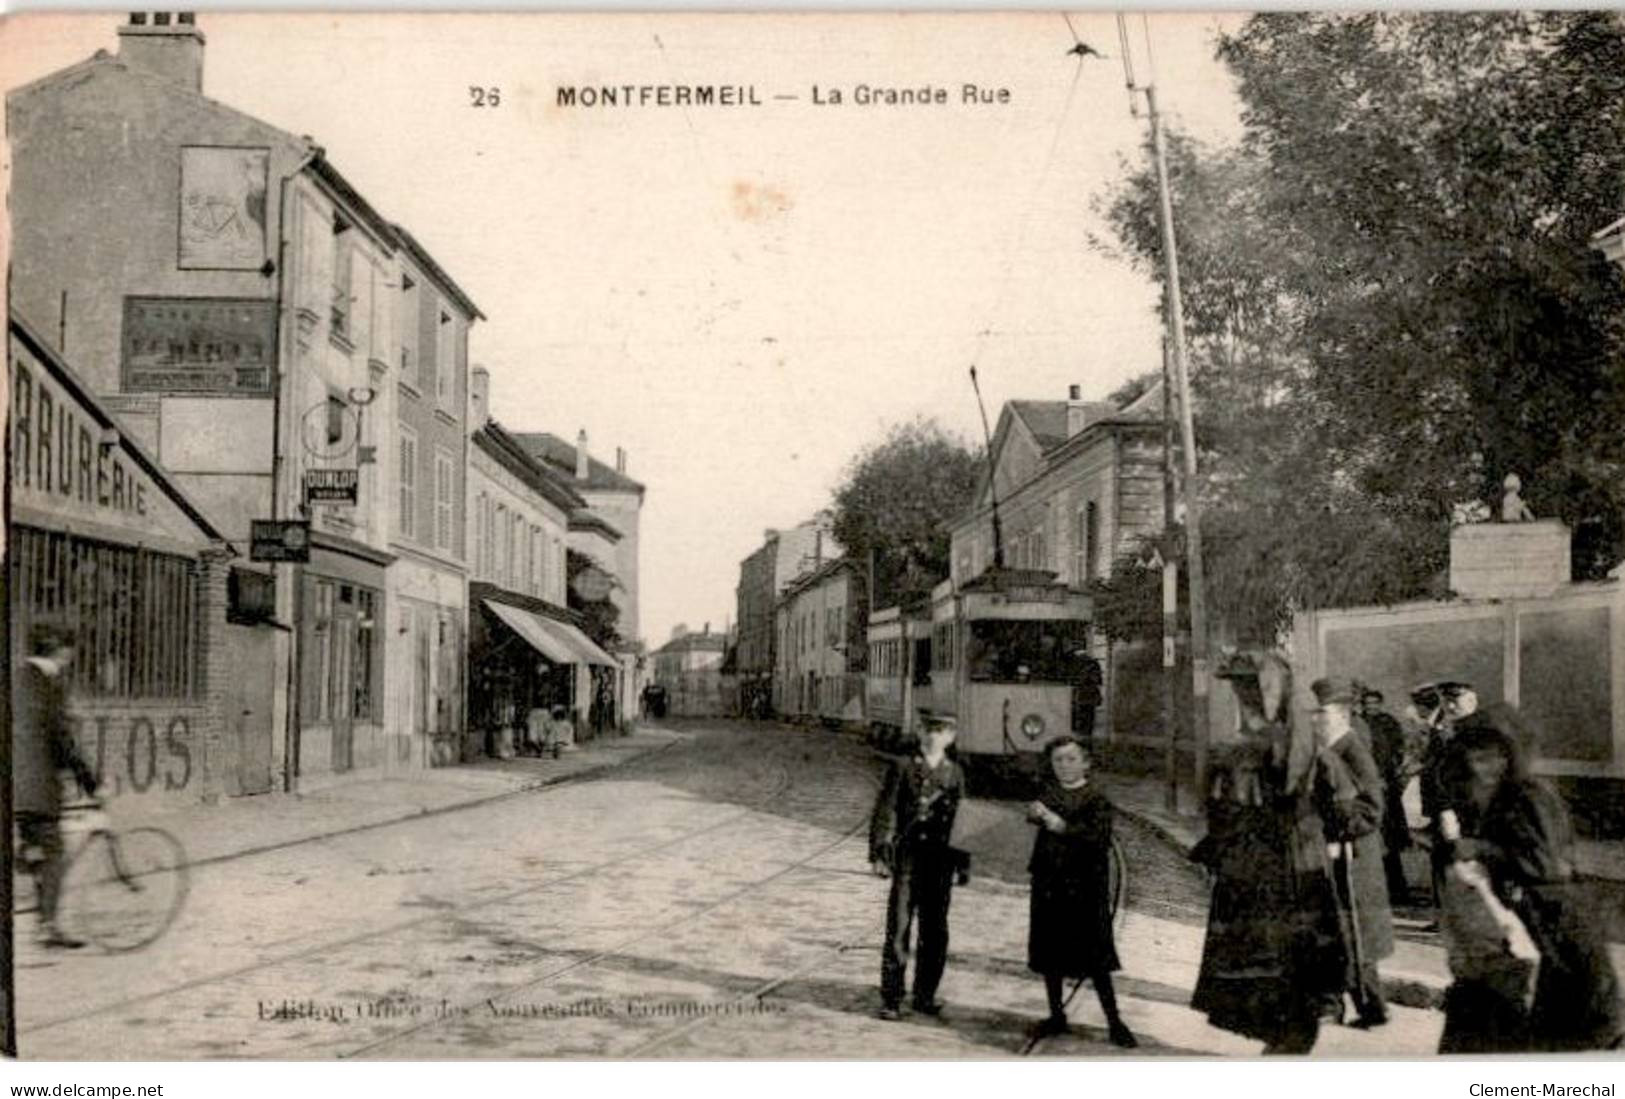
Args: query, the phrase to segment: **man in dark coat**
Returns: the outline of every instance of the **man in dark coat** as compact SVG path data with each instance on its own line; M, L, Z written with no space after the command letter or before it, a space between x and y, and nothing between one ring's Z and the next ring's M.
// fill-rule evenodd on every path
M1354 689L1345 679L1319 679L1310 686L1317 703L1313 721L1318 748L1317 769L1324 775L1337 774L1336 783L1316 775L1315 800L1324 828L1329 859L1349 941L1347 987L1352 993L1359 1013L1358 1026L1380 1026L1388 1020L1376 963L1393 952L1392 918L1384 868L1381 829L1384 816L1383 780L1369 746L1369 738L1354 729Z
M75 948L85 945L57 927L57 911L64 870L64 847L60 823L62 808L61 771L70 770L85 793L95 793L96 779L76 748L67 714L66 678L75 654L73 635L56 623L42 622L32 626L29 642L31 656L22 663L14 680L13 761L13 805L22 846L22 861L36 880L41 942L51 948Z
M963 771L946 754L957 734L954 718L922 710L920 752L891 766L871 818L870 861L876 875L891 878L881 975L882 1019L900 1019L911 926L918 916L918 947L912 999L914 1009L922 1014L939 1015L943 1005L934 998L946 963L948 943L948 910L958 861L949 840L964 787Z
M1360 715L1370 733L1372 754L1383 780L1384 814L1382 827L1385 874L1391 903L1399 903L1408 896L1409 888L1404 871L1401 853L1412 844L1404 807L1406 736L1398 721L1382 709L1384 698L1380 691L1368 687L1361 694Z

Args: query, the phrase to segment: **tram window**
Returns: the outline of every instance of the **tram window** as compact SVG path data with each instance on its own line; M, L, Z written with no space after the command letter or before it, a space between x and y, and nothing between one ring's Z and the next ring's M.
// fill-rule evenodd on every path
M930 677L932 666L931 649L933 644L929 638L923 638L915 641L912 683L917 686L925 686L931 683Z
M1000 682L1074 682L1080 673L1080 652L1084 649L1086 625L1073 621L1035 621L979 620L971 622L965 650L968 677L973 680Z

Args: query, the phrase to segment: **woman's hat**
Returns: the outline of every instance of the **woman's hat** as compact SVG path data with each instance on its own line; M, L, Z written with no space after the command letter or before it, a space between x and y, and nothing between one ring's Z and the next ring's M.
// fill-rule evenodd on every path
M1352 705L1355 699L1354 687L1348 680L1332 677L1316 679L1311 685L1311 690L1317 700L1317 706L1322 707L1335 704Z

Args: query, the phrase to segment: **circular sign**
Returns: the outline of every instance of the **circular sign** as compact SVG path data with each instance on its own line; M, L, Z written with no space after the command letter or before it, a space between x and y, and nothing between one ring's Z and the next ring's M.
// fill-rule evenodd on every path
M347 455L357 445L360 425L356 413L342 401L331 399L309 408L302 417L300 436L306 453L316 458L335 459Z
M588 566L578 573L572 583L572 588L581 599L588 602L600 602L607 598L613 585L613 578L606 572L596 567Z
M1030 740L1036 740L1043 735L1045 724L1042 717L1036 713L1030 713L1023 718L1020 725L1021 732Z

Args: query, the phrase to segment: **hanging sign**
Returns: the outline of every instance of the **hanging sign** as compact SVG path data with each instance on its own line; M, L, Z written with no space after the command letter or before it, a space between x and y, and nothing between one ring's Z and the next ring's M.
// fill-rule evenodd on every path
M310 541L310 524L308 520L252 520L251 525L251 545L250 560L257 561L307 563L309 559Z

